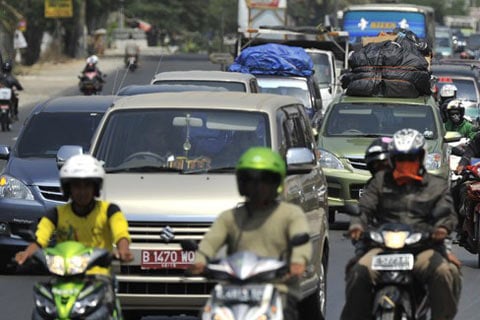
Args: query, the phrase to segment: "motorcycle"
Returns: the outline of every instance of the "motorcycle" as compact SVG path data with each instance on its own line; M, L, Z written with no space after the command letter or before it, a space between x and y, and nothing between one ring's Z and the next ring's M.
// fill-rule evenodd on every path
M126 66L131 72L135 71L138 66L137 61L137 59L135 55L130 55L125 58Z
M0 87L0 123L2 132L6 131L10 131L11 122L12 106L12 100L13 94L12 89L5 87Z
M110 277L104 276L87 276L86 271L95 266L107 268L110 266L113 256L107 249L89 248L78 242L73 241L61 242L55 246L36 251L30 259L32 263L46 269L52 277L49 281L36 283L34 287L34 309L31 318L35 320L46 319L56 319L60 320L73 319L110 319L114 320L123 319L119 302L115 295L114 286Z
M86 71L80 76L78 76L79 80L80 80L79 84L79 88L81 92L85 95L94 95L99 94L102 90L103 86L99 78L98 72L96 71ZM105 77L105 75L102 76Z
M465 215L462 230L461 240L459 241L459 245L463 247L471 253L477 255L477 264L480 269L480 164L479 159L472 159L471 165L467 165L461 173L461 179L458 183L466 183L466 196L463 197L464 201L463 206Z
M416 282L412 272L416 253L433 246L430 232L415 232L410 226L399 223L388 223L365 233L363 241L358 241L362 246L373 247L380 247L384 251L373 257L371 268L380 273L377 281L374 286L374 300L372 312L373 319L379 320L394 319L426 319L430 309L427 289L425 285Z
M244 251L235 253L223 259L209 261L205 268L205 276L209 279L218 281L211 293L205 305L201 316L201 320L219 319L262 319L283 320L283 307L280 294L272 282L276 279L280 279L288 273L289 268L288 259L281 259L259 257L251 252ZM310 240L308 234L302 234L293 237L290 242L290 247L298 246L306 243ZM184 251L199 251L196 242L184 241L181 244Z

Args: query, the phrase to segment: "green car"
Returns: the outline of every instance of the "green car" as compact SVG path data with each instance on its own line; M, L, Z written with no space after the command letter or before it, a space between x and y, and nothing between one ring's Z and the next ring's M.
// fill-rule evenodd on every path
M458 141L462 136L455 132L446 132L435 99L430 96L423 96L416 98L400 98L366 97L349 96L342 94L333 100L327 111L318 131L318 146L320 153L320 161L327 179L328 189L329 215L329 222L334 223L336 212L346 212L352 205L356 205L367 181L371 176L366 166L364 156L366 149L375 138L383 136L391 136L398 130L404 128L413 128L423 133L427 141L428 153L425 159L425 166L430 173L449 179L448 142Z

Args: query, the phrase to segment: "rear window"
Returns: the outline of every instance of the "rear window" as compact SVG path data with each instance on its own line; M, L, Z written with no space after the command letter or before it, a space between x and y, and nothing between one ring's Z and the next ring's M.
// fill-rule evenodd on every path
M59 148L64 145L82 145L84 152L89 150L92 137L104 113L89 112L73 113L75 112L55 113L44 112L33 116L31 120L26 125L17 143L17 156L21 158L28 157L32 157L55 158Z
M159 80L154 83L156 85L160 84L179 85L188 85L203 86L207 86L217 88L223 88L228 91L239 92L247 92L247 89L244 83L239 82L219 81L215 81L193 80Z
M403 128L413 128L424 134L426 138L435 139L438 135L433 112L430 106L397 104L345 104L333 105L325 124L324 135L329 136L391 136L397 131Z
M260 93L268 93L291 96L299 99L306 108L311 109L312 105L310 98L310 92L306 81L294 79L276 78L263 78L259 77L257 81L260 87Z
M437 84L439 92L443 86L447 84L454 84L457 88L457 98L459 99L471 101L475 101L475 102L479 101L478 96L477 88L473 79L456 79L451 77L445 76L439 76Z

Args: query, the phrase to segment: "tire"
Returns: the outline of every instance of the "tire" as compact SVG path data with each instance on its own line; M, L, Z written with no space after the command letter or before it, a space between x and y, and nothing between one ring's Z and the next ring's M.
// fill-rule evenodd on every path
M478 215L480 214L475 211L473 212L474 216L473 218L474 220L474 229L475 243L475 247L477 254L477 267L480 268L480 220Z
M326 320L327 285L327 276L326 272L327 268L327 258L324 256L322 259L322 263L320 268L318 288L315 293L312 294L299 302L298 308L299 312L299 319L304 320Z

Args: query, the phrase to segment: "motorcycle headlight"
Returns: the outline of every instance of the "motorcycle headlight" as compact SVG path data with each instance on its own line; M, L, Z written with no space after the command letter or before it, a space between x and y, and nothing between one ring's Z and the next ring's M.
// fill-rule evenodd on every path
M50 272L54 274L62 276L65 275L65 261L63 257L54 255L48 255L44 258L46 258L47 266Z
M405 244L410 245L416 243L420 241L422 237L422 234L420 233L414 233L407 237L406 241L405 239Z
M373 231L372 230L369 234L369 235L372 240L373 241L379 243L383 243L383 238L381 234L377 232Z
M67 274L72 275L84 273L87 268L90 258L89 254L85 254L80 256L75 256L71 258L67 261Z
M435 170L440 168L442 163L442 158L441 154L437 153L428 153L425 160L425 168L428 170Z
M383 233L382 231L385 246L388 248L395 249L399 249L404 247L405 246L405 242L409 234L408 232L404 231L384 231Z
M6 175L2 175L0 178L0 198L17 199L30 200L34 200L33 195L26 185L19 180L10 176Z
M340 169L344 169L344 165L342 163L335 155L328 151L323 149L320 149L320 165L324 168Z
M54 318L57 316L57 312L55 304L50 300L43 296L36 293L35 298L35 304L38 311L39 309L40 313L42 313L47 315L50 317Z
M78 317L84 315L89 314L91 310L96 308L102 300L104 295L104 290L100 290L85 297L85 298L77 300L74 304L74 305L71 312L72 319L74 317Z

